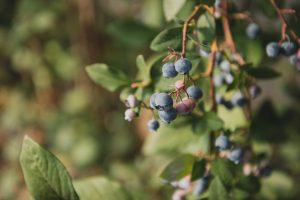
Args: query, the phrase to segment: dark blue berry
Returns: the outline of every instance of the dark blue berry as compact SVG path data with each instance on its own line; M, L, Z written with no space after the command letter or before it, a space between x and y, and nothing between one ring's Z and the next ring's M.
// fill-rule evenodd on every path
M296 52L297 48L296 44L292 42L288 41L286 41L281 44L282 52L284 55L289 56L290 56Z
M157 94L158 94L160 93L155 93L151 95L150 100L150 107L154 109L157 109L157 105L156 105L155 101Z
M248 102L248 100L243 96L241 92L236 92L233 96L231 101L233 105L242 107L246 105Z
M228 159L236 164L240 163L243 157L243 151L242 149L238 147L238 148L233 149L230 153L228 157Z
M296 65L297 63L298 61L299 63L300 58L299 60L296 54L295 54L291 56L290 56L289 60L292 65Z
M249 88L249 93L252 99L253 98L254 99L260 95L262 91L261 87L258 86L258 85L254 85Z
M273 42L269 43L266 47L266 52L268 56L269 57L274 58L278 56L279 56L280 52L280 48L278 44L276 42Z
M162 71L163 77L167 78L171 78L177 76L178 73L177 72L175 69L175 67L173 63L165 63L162 68Z
M164 111L158 111L158 114L161 120L166 123L170 123L172 121L176 119L177 115L177 111L174 109L170 109L172 110Z
M253 39L257 38L257 37L260 33L260 29L258 25L256 23L252 23L248 25L246 29L246 33L249 38Z
M148 120L147 126L149 131L153 132L157 131L157 130L159 127L160 126L158 121L154 119L153 119L149 121Z
M179 60L175 62L175 67L176 71L180 74L186 74L190 71L192 67L192 63L186 58L183 58L179 59Z
M193 191L194 196L195 195L199 195L203 193L206 189L208 185L209 181L209 178L207 177L203 177L199 179L198 179L195 184Z
M218 67L222 61L223 56L221 52L219 51L217 51L215 55L215 62Z
M220 151L224 151L229 149L230 147L230 142L228 138L228 137L223 134L222 134L216 139L215 143L215 147L219 149Z
M272 172L272 168L269 166L264 166L265 167L262 167L259 169L259 173L261 176L265 176L266 177L270 176Z
M193 85L189 87L188 86L187 91L188 95L192 98L196 100L200 99L203 95L203 94L202 90L198 87L197 87L194 85Z
M220 63L220 67L223 71L228 72L230 71L230 62L227 60L225 60Z
M173 100L170 95L169 95L165 93L158 93L155 97L155 103L156 109L160 110L167 111L173 108Z

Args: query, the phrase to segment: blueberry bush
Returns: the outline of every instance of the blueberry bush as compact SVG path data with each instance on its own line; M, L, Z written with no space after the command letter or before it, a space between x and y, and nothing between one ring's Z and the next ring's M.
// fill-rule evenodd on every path
M70 49L77 47L66 42L69 31L48 9L31 24L22 23L22 14L18 19L20 24L14 34L23 31L8 48L14 54L13 63L21 68L7 74L24 72L32 81L27 88L29 94L41 95L41 103L53 90L60 90L52 85L63 84L67 87L52 97L54 103L73 85L80 84L81 88L70 92L62 103L63 116L53 109L55 104L47 102L36 109L33 121L50 132L63 130L55 138L58 148L50 143L37 142L25 133L19 159L27 189L34 199L51 200L84 200L103 199L107 200L146 199L198 200L203 199L219 200L234 199L296 199L300 197L299 185L300 167L299 128L300 112L299 107L300 33L297 9L300 5L277 0L255 1L221 0L145 0L143 20L144 24L125 20L111 23L102 39L111 57L107 63L100 63L92 48L85 56L86 62L74 59L62 45L67 43ZM109 136L97 137L97 131L124 132L115 136L112 143ZM62 18L68 9L55 3L49 4ZM133 139L124 144L127 137L138 138L133 132L148 132L141 140ZM76 170L72 168L60 151L71 155ZM49 107L46 116L41 119L37 117L42 106ZM121 103L114 104L106 99L110 94L113 100L119 97ZM100 174L94 173L99 167L97 162L106 164ZM91 92L86 85L92 82L99 88ZM115 158L119 156L126 161L130 160L130 164L122 164ZM29 4L22 5L28 13L34 14ZM66 33L62 36L53 31L55 27ZM91 34L93 27L88 27L91 39L97 38L96 34ZM78 175L74 171L87 170L91 172ZM28 45L21 49L13 47L24 43ZM86 63L85 71L75 67ZM286 93L280 94L273 92L283 88ZM111 44L107 37L117 40L116 44ZM103 151L101 161L97 160L99 151ZM76 131L80 133L76 137L69 136ZM99 114L99 106L107 112ZM124 66L111 68L112 63ZM45 73L49 79L38 78ZM52 153L37 143L43 143ZM115 110L123 111L121 118ZM86 132L91 132L93 136L88 138ZM125 155L126 148L133 151ZM27 83L25 76L20 84ZM37 62L41 68L33 68ZM160 11L165 19L158 17ZM78 77L75 82L70 82L74 77ZM92 40L87 48L94 45ZM138 54L133 62L133 54ZM127 128L134 125L135 130ZM12 193L7 199L13 199ZM116 53L109 50L116 48ZM88 77L82 78L82 73ZM32 46L37 49L31 51Z

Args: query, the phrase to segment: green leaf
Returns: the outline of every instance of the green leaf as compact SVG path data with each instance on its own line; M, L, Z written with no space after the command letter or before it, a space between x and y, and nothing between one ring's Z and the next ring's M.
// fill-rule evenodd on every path
M155 51L164 51L168 50L169 47L174 49L177 50L181 48L182 38L182 27L176 27L174 28L166 29L161 32L155 37L151 43L150 48Z
M215 177L211 183L209 189L209 199L214 200L230 200L229 195L225 187L219 177Z
M258 79L271 79L276 78L280 76L280 73L277 72L270 68L262 67L253 67L247 66L249 67L244 67L244 69L249 75L254 77Z
M163 0L163 8L165 17L167 21L171 21L181 9L184 5L186 1L187 0Z
M242 176L237 184L237 187L241 189L250 193L256 193L260 190L261 184L258 177L256 177L251 175L249 176Z
M197 22L197 35L200 42L202 44L209 46L215 38L216 26L215 22L215 18L210 14L207 12L206 12L200 16Z
M214 175L219 177L222 182L226 185L230 185L233 184L235 177L236 165L235 165L231 162L227 160L221 159L217 159L211 162L212 172Z
M179 180L190 173L191 173L193 166L194 160L195 162L195 157L192 155L188 154L184 154L176 158L168 164L161 174L161 178L163 178L163 179L171 182L174 181Z
M143 56L144 55L138 55L136 59L136 64L139 70L139 73L142 79L142 80L147 81L149 81L151 78L150 74L151 68L152 67L148 66Z
M80 200L72 184L72 181L68 173L62 163L51 153L47 151L41 147L27 136L25 136L20 157L20 161L25 180L26 183L30 192L35 199L50 200Z
M199 160L198 160L194 162L192 170L191 181L194 181L198 179L203 176L206 168L206 161L203 159Z
M87 66L86 69L88 76L97 84L112 92L124 86L126 86L130 84L129 80L124 73L116 69L109 68L106 64L94 64Z
M199 119L199 120L194 122L193 126L195 133L199 134L203 134L208 132L218 130L222 128L224 124L223 120L217 116L217 114L213 112L207 112L209 113L205 113L204 116Z
M128 195L122 187L118 183L108 179L104 177L91 177L93 178L89 178L81 180L74 181L74 185L79 195L80 199L81 200L128 200L130 199Z

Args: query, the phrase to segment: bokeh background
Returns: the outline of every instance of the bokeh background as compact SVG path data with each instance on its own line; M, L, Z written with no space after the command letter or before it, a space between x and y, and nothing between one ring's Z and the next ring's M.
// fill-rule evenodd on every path
M121 69L134 79L136 70L135 59L138 54L151 55L149 44L156 34L168 26L164 18L161 0L0 0L0 200L32 199L26 188L19 162L22 139L26 133L44 147L52 152L63 162L74 179L97 175L108 176L120 182L137 199L170 199L171 188L164 186L158 176L162 168L178 152L174 150L183 138L173 139L168 143L160 143L156 150L150 149L154 142L145 127L145 121L151 116L146 113L132 123L125 122L123 114L125 107L119 100L119 93L110 93L92 83L86 75L84 66L97 62L102 62ZM286 128L281 141L272 144L260 143L255 144L257 149L277 153L273 160L274 168L278 170L269 179L264 180L269 187L262 192L262 197L266 199L300 199L300 193L298 189L300 174L300 110L300 74L291 66L286 58L277 59L275 63L265 57L264 45L271 40L279 38L279 23L271 7L258 1L237 1L241 10L249 8L264 31L264 35L258 41L249 43L245 50L255 62L271 66L283 75L278 80L260 81L264 94L255 102L254 111L258 110L267 99L271 100L274 110L267 105L263 112L267 118L281 121ZM235 37L241 40L246 36L242 36L246 23L235 24ZM180 15L184 19L188 14L196 1L189 0ZM292 6L300 12L300 1L283 1L282 6ZM293 28L299 29L300 21L291 17ZM266 132L273 129L267 127Z

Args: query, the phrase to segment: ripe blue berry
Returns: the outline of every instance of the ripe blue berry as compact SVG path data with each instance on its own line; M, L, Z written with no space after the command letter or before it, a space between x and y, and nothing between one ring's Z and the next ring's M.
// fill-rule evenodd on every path
M248 102L248 100L243 96L241 92L236 92L233 96L231 101L233 105L239 106L241 107L245 106Z
M180 74L186 74L190 71L192 67L192 63L186 58L183 58L179 59L179 60L175 62L175 67L176 71Z
M170 95L169 95L165 93L158 93L155 98L155 105L156 109L157 109L161 111L164 110L162 111L167 111L172 109L173 107L173 100Z
M219 86L223 85L226 81L223 73L219 73L221 74L214 75L213 79L214 83L215 86Z
M203 177L199 179L196 182L195 186L193 190L193 194L195 195L199 195L203 193L207 187L209 182L209 178L207 177Z
M229 149L230 147L230 142L228 138L228 137L223 134L221 134L215 141L215 147L219 149L220 151L224 151Z
M154 119L153 119L149 121L148 120L147 126L149 131L154 132L158 130L156 129L158 129L160 125L158 121Z
M175 69L175 67L173 63L165 63L162 68L163 77L167 78L171 78L177 76L178 73L177 72Z
M268 166L261 167L259 170L260 177L261 176L267 177L270 176L272 172L272 168L271 167L267 165Z
M234 106L231 101L225 100L225 99L220 103L227 108L229 110L233 109Z
M216 8L220 8L218 9L222 8L222 5L221 0L215 0L214 7Z
M275 42L273 42L269 43L266 47L266 52L268 56L269 57L273 58L277 57L280 53L280 49L279 45Z
M223 71L228 72L230 71L230 62L227 60L225 60L220 63L220 67Z
M234 77L231 73L227 72L228 73L224 73L223 76L226 83L229 84L233 83L234 79Z
M161 120L166 123L169 123L174 120L177 116L177 111L174 109L170 109L172 110L164 111L158 111L158 114Z
M252 23L248 25L246 29L246 33L249 38L253 39L257 38L257 37L260 33L260 29L258 25L256 23Z
M215 61L217 66L219 66L222 61L222 57L223 57L222 53L219 51L217 51L215 55Z
M192 98L196 100L200 99L203 95L203 94L202 90L194 85L193 85L189 87L188 86L187 91L188 95Z
M155 101L157 94L158 94L160 93L155 93L151 95L150 100L150 107L154 109L157 109L157 105L156 105Z
M299 59L298 59L296 54L295 54L291 56L290 56L289 60L292 65L296 65L297 63L298 61L299 63Z
M295 43L288 41L286 41L281 44L282 52L284 55L289 56L290 56L296 52L297 48Z
M228 157L228 159L236 164L240 163L243 157L243 152L241 148L237 148L233 149L230 153Z
M254 99L260 95L262 91L261 88L262 87L260 87L257 85L252 85L249 89L249 93L252 99Z

